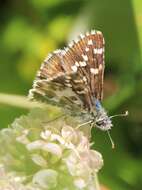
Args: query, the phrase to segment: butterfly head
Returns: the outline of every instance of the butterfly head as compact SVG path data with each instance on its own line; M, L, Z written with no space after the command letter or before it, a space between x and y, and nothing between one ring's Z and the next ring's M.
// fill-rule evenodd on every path
M107 113L101 105L99 101L97 99L96 102L96 114L94 119L95 121L95 126L103 131L107 131L107 130L111 129L112 125L113 126L110 118L107 114Z
M103 112L97 116L96 119L95 123L96 127L104 131L106 131L110 129L111 129L112 125L113 127L111 120L107 115L106 112Z

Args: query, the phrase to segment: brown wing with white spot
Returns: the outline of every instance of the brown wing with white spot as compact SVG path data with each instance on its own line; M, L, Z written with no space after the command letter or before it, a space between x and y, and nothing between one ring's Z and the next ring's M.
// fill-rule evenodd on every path
M65 54L63 55L64 65L70 66L70 69L75 72L74 77L71 81L72 87L73 89L83 101L85 107L91 109L95 102L94 97L100 100L102 99L103 93L103 87L104 65L104 39L102 33L98 31L91 31L91 33L87 33L84 35L80 35L79 38L70 44L69 43L69 48L65 49Z
M30 91L29 96L33 99L37 99L46 101L49 103L61 106L66 106L71 108L73 106L83 107L90 110L94 104L94 97L100 100L102 99L103 74L104 70L104 41L102 33L97 31L91 31L91 33L86 33L86 35L80 35L80 37L66 48L63 50L58 50L54 52L45 60L37 74L37 76L34 82L33 87Z
M39 71L37 73L36 79L34 80L33 87L29 92L29 97L32 101L34 99L40 101L49 103L53 105L62 106L71 109L75 106L75 109L83 107L83 103L78 96L76 96L75 92L72 90L71 85L69 82L71 78L67 73L65 70L63 61L62 60L62 55L64 51L65 50L56 50L56 51L49 55L44 61L41 66Z

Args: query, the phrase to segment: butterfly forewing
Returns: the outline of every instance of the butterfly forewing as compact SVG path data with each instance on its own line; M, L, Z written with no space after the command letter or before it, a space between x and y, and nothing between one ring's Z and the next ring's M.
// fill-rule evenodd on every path
M34 82L33 87L30 91L30 97L33 99L41 99L55 105L61 106L65 106L70 108L76 106L90 110L93 108L95 103L94 98L101 100L103 91L102 88L103 84L104 62L104 41L102 33L97 31L91 31L91 33L87 33L84 35L80 35L78 39L69 44L69 46L63 50L58 50L54 52L45 60L40 69Z
M74 71L76 74L76 78L78 79L71 80L72 86L74 90L79 96L83 98L83 101L85 105L85 107L90 108L93 106L94 102L94 97L100 100L102 99L102 95L103 91L102 89L103 83L104 63L104 41L103 36L101 32L97 32L93 31L90 33L86 33L86 35L80 35L80 37L73 43L69 44L69 48L65 49L66 51L65 55L63 57L65 64L70 66L71 71Z

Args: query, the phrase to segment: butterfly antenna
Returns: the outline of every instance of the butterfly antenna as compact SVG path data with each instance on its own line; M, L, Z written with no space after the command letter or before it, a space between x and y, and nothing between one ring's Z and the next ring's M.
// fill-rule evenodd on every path
M111 143L112 147L113 150L115 147L115 145L112 138L110 134L110 132L111 131L107 130L107 133Z
M123 117L128 116L129 112L128 111L124 111L126 112L122 114L117 114L109 117L110 119L116 117L120 117L118 116Z

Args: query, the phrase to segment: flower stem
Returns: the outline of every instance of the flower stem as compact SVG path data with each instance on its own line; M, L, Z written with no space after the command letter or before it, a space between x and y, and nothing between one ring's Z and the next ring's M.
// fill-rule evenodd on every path
M98 178L97 174L95 174L94 178L96 190L101 190Z
M22 108L29 109L35 107L41 107L42 104L40 103L34 102L30 102L27 97L18 95L10 94L0 93L0 103L2 104L6 104L10 106L13 106Z

